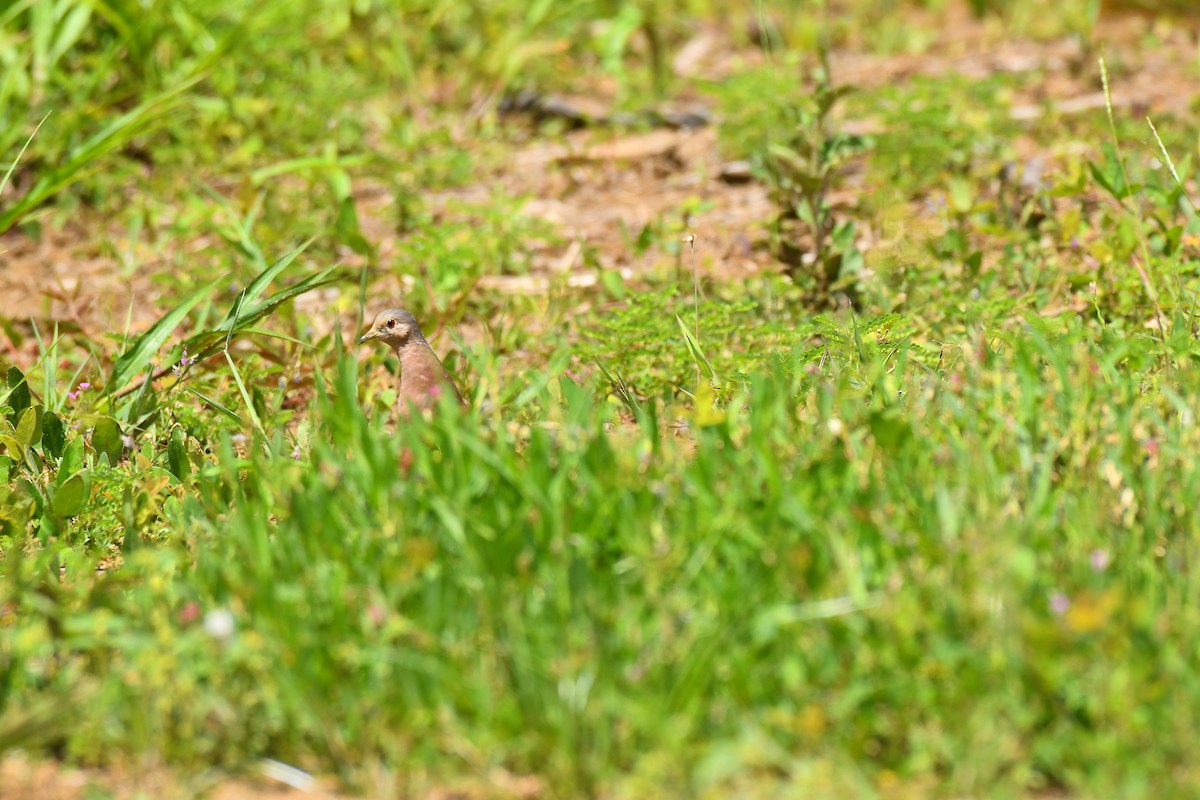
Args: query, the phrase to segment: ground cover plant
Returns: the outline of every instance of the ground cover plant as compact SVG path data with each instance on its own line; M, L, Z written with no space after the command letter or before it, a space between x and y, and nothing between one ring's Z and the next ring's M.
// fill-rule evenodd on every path
M899 2L454 2L447 0L96 3L61 0L0 5L0 721L0 792L4 797L329 796L406 797L1190 797L1200 782L1189 749L1200 715L1195 500L1199 487L1195 102L1197 21L1179 4ZM377 310L411 309L471 405L398 419L394 359L354 341Z

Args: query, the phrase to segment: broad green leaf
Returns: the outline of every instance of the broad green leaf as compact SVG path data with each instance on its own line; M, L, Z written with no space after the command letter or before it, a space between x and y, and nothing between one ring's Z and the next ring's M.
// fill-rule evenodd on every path
M44 414L42 425L43 430L42 441L43 449L47 454L56 459L61 458L66 441L65 425L57 414L51 411Z
M82 436L76 436L67 443L63 451L56 482L60 484L68 477L83 468L84 462L84 441Z
M722 423L726 420L726 412L717 405L717 396L712 384L703 382L698 385L694 398L694 411L691 420L699 427L706 427Z
M191 464L188 456L186 444L186 435L181 428L176 427L173 431L168 444L167 453L169 470L179 481L184 481L190 473Z
M55 516L63 519L76 516L82 511L90 494L90 478L86 470L72 475L57 488L51 501L51 513Z
M950 207L957 214L968 214L975 206L975 189L973 184L961 176L956 176L950 179L949 191Z
M201 287L185 300L161 318L132 345L118 360L105 388L106 393L115 392L127 385L133 377L147 366L170 335L193 307L212 292L221 279L217 279Z
M19 463L24 461L25 450L15 436L5 435L0 435L0 444L5 447L8 457L14 461Z
M106 454L110 465L117 465L124 448L121 439L122 433L119 423L111 417L100 417L93 430L92 441L92 446L97 455Z
M41 406L30 406L21 413L16 428L16 438L23 451L38 443L40 439L40 427Z
M32 516L36 517L41 514L44 507L44 497L42 493L35 484L26 478L20 478L17 482L17 488L27 496L32 499L34 506Z
M6 404L13 409L9 416L14 423L20 414L31 405L31 396L24 375L18 367L12 365L7 372L7 381L9 389L7 395Z

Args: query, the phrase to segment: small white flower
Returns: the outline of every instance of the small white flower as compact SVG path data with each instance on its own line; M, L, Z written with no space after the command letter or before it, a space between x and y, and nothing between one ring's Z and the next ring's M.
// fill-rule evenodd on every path
M834 436L841 436L845 429L844 423L839 419L835 417L828 420L827 425L828 431Z
M223 641L227 640L235 633L236 625L233 614L227 609L220 608L211 610L205 614L203 625L206 632L215 639Z

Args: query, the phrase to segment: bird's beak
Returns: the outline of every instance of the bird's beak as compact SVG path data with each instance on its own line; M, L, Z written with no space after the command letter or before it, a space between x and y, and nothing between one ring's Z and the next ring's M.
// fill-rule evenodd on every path
M359 345L363 344L368 341L374 339L378 337L378 332L374 330L370 330L362 335L358 340Z

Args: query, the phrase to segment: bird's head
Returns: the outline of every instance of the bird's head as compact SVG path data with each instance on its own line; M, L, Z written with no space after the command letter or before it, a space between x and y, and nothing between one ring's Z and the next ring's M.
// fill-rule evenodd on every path
M413 340L423 339L418 323L411 313L402 309L390 309L379 313L375 318L368 331L359 338L358 343L362 344L371 340L378 340L393 348L398 348Z

